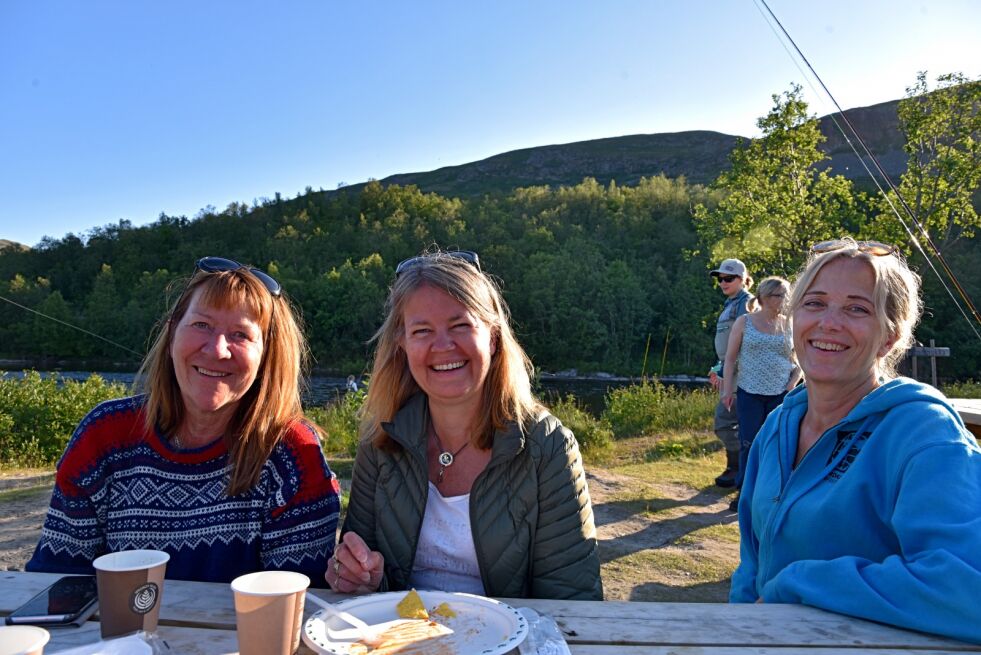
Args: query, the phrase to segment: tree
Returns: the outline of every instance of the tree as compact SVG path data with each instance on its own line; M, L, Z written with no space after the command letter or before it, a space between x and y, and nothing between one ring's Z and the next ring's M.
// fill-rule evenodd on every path
M970 80L960 73L943 74L937 78L937 88L931 93L925 72L920 72L915 84L907 89L907 97L897 106L900 125L906 139L904 148L908 156L907 171L902 175L898 190L918 221L942 251L958 239L972 237L981 224L972 199L976 196L981 180L981 82ZM889 192L887 201L879 201L882 214L880 223L890 231L889 239L897 243L908 243L909 239L889 206L893 205L901 214L906 224L910 223L894 192Z
M762 133L761 138L739 144L730 155L731 169L722 173L712 186L726 193L712 210L701 204L696 205L693 214L700 240L707 249L710 261L718 261L726 257L741 257L756 272L787 273L797 268L814 242L832 238L861 227L861 220L851 182L840 176L832 176L817 166L828 157L817 148L823 140L816 119L808 113L799 85L792 85L789 91L772 96L774 104L769 113L756 122Z
M92 290L86 298L84 312L85 328L107 340L118 341L126 339L120 319L123 307L111 266L104 263L93 284ZM102 356L117 356L120 352L117 347L93 337L82 336L79 350L84 353Z

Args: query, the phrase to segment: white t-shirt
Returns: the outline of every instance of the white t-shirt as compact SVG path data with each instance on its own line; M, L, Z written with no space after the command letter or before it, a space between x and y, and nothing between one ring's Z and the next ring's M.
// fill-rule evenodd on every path
M472 534L469 512L469 494L444 498L433 483L429 481L429 492L410 582L413 587L421 589L462 592L484 595L485 591L481 579Z

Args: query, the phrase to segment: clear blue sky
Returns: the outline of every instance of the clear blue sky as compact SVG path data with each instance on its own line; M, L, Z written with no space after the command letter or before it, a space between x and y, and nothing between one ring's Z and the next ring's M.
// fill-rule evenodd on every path
M59 237L126 219L140 226L161 214L194 216L202 208L298 192L469 162L514 149L629 134L707 129L753 137L756 119L771 107L770 96L804 79L751 0L532 1L527 0L370 2L284 1L0 0L0 237L34 245L45 235ZM918 71L979 74L981 1L770 0L774 10L845 109L902 97ZM824 115L832 109L804 84L813 112Z

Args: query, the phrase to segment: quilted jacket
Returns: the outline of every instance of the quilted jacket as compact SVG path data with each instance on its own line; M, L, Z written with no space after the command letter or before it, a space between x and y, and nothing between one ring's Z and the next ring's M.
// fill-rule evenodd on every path
M603 599L595 528L583 466L577 443L572 433L545 411L523 434L516 424L495 434L491 460L472 485L470 497L470 520L480 573L487 596L569 599ZM401 448L394 452L384 452L365 440L360 444L355 462L351 490L343 532L353 531L384 556L385 570L381 590L406 590L410 578L428 494L426 451L428 404L424 393L410 398L390 423L382 424L387 433Z

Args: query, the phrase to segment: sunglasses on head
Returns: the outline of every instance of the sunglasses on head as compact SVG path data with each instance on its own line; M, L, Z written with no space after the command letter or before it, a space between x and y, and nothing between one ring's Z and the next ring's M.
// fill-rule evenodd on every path
M262 270L251 266L247 266L233 260L220 257L203 257L196 262L195 269L211 273L230 271L236 271L241 269L245 269L256 277L265 287L273 297L280 297L282 290L280 283Z
M842 249L856 249L860 252L867 253L876 256L885 256L894 254L899 250L896 246L875 241L858 241L856 242L848 240L839 239L821 242L813 245L810 249L812 253L820 254Z
M417 256L404 260L397 265L395 272L395 277L397 278L406 271L428 259L434 259L440 256L446 256L461 260L473 266L478 272L482 272L480 264L479 257L476 252L470 251L447 251L432 255L425 255Z
M716 278L721 282L729 283L742 278L738 276L730 275L720 275Z

